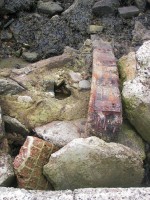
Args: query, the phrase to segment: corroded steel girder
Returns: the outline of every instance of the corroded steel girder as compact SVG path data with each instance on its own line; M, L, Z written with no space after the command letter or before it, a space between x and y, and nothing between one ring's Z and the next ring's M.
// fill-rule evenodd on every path
M122 122L122 109L120 93L119 88L119 79L118 72L116 64L116 60L111 46L108 42L97 40L93 40L93 69L92 80L90 100L89 104L88 117L86 129L89 135L94 135L106 141L110 142L115 140L120 129Z

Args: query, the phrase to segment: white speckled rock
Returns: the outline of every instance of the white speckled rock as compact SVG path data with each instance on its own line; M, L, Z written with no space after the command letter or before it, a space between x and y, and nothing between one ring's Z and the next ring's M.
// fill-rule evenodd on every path
M47 178L52 184L56 190L63 189L71 189L95 187L122 187L139 186L143 178L143 166L142 160L139 155L129 148L117 143L107 143L100 139L96 137L92 137L84 139L83 138L75 139L64 147L55 153L51 155L49 163L45 165L43 170L44 174Z
M130 122L135 128L142 137L146 141L150 142L150 41L147 41L142 45L136 53L136 57L138 61L139 65L137 71L135 79L131 81L125 81L123 89L122 94L125 107L125 110L128 118Z

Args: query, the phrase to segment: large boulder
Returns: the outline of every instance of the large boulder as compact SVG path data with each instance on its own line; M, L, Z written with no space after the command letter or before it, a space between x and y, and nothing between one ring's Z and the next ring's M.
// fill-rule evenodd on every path
M12 184L15 178L15 173L14 175L12 160L11 156L5 153L1 153L0 151L0 186L6 186L4 187L12 186Z
M35 137L28 136L23 146L22 146L18 155L15 159L13 164L14 166L15 173L17 177L18 186L21 188L32 189L49 189L51 188L44 176L43 177L42 170L43 166L47 163L49 158L51 154L57 150L53 144L46 142L45 141Z
M128 118L130 122L135 128L142 138L148 142L150 142L150 91L150 41L147 41L140 47L136 53L136 58L138 62L137 64L137 68L136 77L131 81L126 81L123 86L123 89L122 94L125 107L125 110Z
M51 155L49 162L44 167L43 173L47 178L53 185L55 189L59 190L64 189L88 188L101 187L122 187L139 186L142 180L143 176L143 166L142 160L139 155L129 148L117 143L107 143L100 139L96 137L85 138L87 139L80 138L74 140L61 149L55 153Z

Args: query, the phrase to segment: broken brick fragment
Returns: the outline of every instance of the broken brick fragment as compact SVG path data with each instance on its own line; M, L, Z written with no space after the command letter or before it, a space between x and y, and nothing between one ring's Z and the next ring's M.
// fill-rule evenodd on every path
M46 179L43 174L43 166L48 163L50 155L56 151L58 150L54 145L36 137L28 136L24 144L21 148L19 154L15 159L13 164L14 166L15 173L17 177L18 185L20 188L31 189L35 189L42 190L51 189L50 185Z

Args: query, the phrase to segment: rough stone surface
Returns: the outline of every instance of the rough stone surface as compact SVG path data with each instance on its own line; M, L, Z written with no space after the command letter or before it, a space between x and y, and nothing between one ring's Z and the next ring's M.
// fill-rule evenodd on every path
M146 29L141 22L137 21L135 21L135 26L133 31L132 32L133 37L132 42L134 45L142 45L144 41L149 40L150 40L150 30Z
M59 147L63 147L64 146L70 142L74 139L82 137L86 137L87 136L84 132L85 127L86 119L79 119L81 120L69 121L56 121L48 124L41 127L39 127L35 128L35 131L39 137L40 137L47 141L51 142L55 145Z
M140 10L143 11L144 11L146 6L146 1L148 0L135 0L135 3Z
M3 153L0 152L0 186L6 186L4 187L12 186L12 184L14 180L15 176L14 174L12 160L10 155Z
M83 80L79 82L79 89L82 90L89 90L91 88L91 84L90 81L87 80Z
M145 146L144 142L134 129L131 127L129 123L125 122L124 122L121 129L120 133L118 134L118 138L117 143L123 144L124 145L130 148L135 151L135 152L139 154L140 157L144 160L146 158L145 151Z
M55 189L72 189L94 187L122 187L139 186L143 178L143 173L142 160L137 153L127 147L120 144L112 143L107 143L100 139L95 137L91 137L84 139L75 139L64 147L55 153L51 155L49 162L44 167L44 173L47 178L53 185Z
M64 12L60 16L56 15L51 18L50 20L48 16L42 16L26 13L21 13L19 18L14 21L11 26L11 30L16 40L22 44L23 43L30 44L31 48L30 50L39 53L40 57L48 57L60 54L63 50L65 46L78 47L79 43L83 42L87 35L87 29L90 23L91 18L92 14L92 7L95 0L75 0L73 4ZM27 22L30 21L30 24Z
M94 4L92 11L93 9L93 13L97 16L100 16L112 14L115 10L120 5L118 0L101 0L97 2Z
M59 13L63 11L63 9L58 3L50 1L49 2L45 2L39 1L37 5L37 8L40 13L45 13L46 14L53 15L57 13Z
M16 82L10 79L2 78L0 78L0 95L5 94L5 95L8 94L12 94L12 95L16 94L25 90L25 89Z
M80 91L72 86L72 80L69 75L70 70L74 71L78 69L78 73L86 72L90 62L88 58L88 61L86 61L86 55L90 55L92 47L88 43L88 46L82 47L82 50L75 51L73 50L67 53L67 49L63 55L53 57L37 62L33 64L30 64L23 68L19 69L12 69L9 76L16 81L26 89L23 93L15 95L1 95L1 106L2 104L4 114L16 119L24 125L29 130L34 128L40 126L47 124L53 121L72 120L83 118L87 118L87 113L89 101L89 95L90 91ZM54 88L55 96L52 97L49 90L51 85L50 83L54 83L57 87ZM56 93L57 88L59 89L61 100L58 97L58 92ZM66 91L63 90L62 86L65 87L66 85ZM65 96L68 91L70 92L69 95ZM3 73L5 72L3 69Z
M90 25L89 28L89 30L88 30L90 34L95 34L103 31L104 27L102 26L94 25Z
M19 154L15 159L13 164L14 166L15 173L17 177L18 186L21 188L32 189L39 189L44 190L49 189L51 188L49 184L45 178L42 173L42 169L45 164L47 163L49 158L51 154L57 150L53 144L51 143L45 142L45 141L35 137L28 136L24 144L21 148Z
M135 79L134 80L125 82L124 85L122 93L126 113L128 118L130 122L135 128L142 138L147 141L150 142L150 95L150 52L150 41L147 41L140 47L136 53L136 58L138 62L137 74Z
M118 11L121 17L126 18L130 18L138 15L139 13L139 9L135 6L129 6L127 7L122 7L118 8Z
M125 81L133 80L136 76L136 70L137 64L135 52L130 52L129 54L120 58L118 64L119 67L118 67L121 79L122 84Z
M9 116L4 116L3 118L5 123L5 127L8 132L13 132L18 133L22 135L27 135L29 134L29 130L22 124L16 119Z
M74 192L68 190L64 191L28 191L23 189L9 188L0 187L0 200L4 200L5 199L10 200L14 199L17 200L34 200L32 199L41 200L90 200L102 200L100 199L107 200L130 200L128 199L137 200L146 200L150 199L150 194L149 192L150 188L99 188L95 189L95 188L84 189L80 189L73 191Z
M70 70L69 74L73 82L76 82L74 83L81 81L82 79L82 77L80 73L71 71Z
M88 116L86 131L91 135L95 135L106 141L113 141L116 137L122 123L122 109L120 93L119 88L119 78L116 64L116 60L110 43L99 40L93 40L93 68L92 77L91 92L89 105Z

